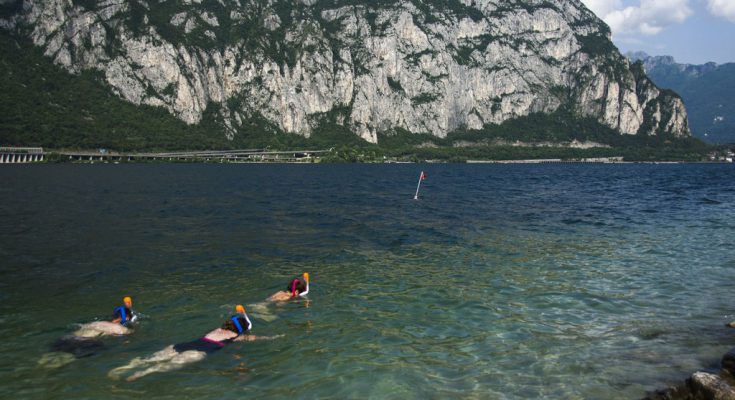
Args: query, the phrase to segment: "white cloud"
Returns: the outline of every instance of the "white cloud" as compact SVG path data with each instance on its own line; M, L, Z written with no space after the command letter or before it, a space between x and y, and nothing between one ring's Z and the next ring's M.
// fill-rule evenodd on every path
M611 12L618 9L622 8L622 4L621 0L583 0L584 4L597 15L602 18Z
M725 18L735 23L735 0L708 0L707 8L712 15Z
M624 36L640 34L647 35L656 35L670 25L684 22L693 12L689 5L689 0L639 0L638 5L624 6L621 0L582 0L586 5L609 25L614 36ZM735 0L707 0L711 3L735 3Z

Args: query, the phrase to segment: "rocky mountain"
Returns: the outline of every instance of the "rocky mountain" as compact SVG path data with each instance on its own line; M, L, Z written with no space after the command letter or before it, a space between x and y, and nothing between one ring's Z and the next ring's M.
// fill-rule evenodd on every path
M708 63L701 65L684 64L678 63L671 56L651 56L642 52L626 54L633 61L641 60L648 75L659 87L670 88L681 95L689 113L691 127L694 134L705 141L717 143L735 143L735 63L730 63L719 65L715 63Z
M398 132L420 133L443 137L458 129L473 130L538 113L552 113L562 108L581 118L590 118L623 134L689 136L687 112L680 98L674 92L658 89L646 76L640 64L630 64L611 43L609 28L577 0L73 0L1 0L0 5L0 27L14 36L28 38L57 64L74 73L97 70L116 95L132 104L162 107L188 124L199 124L206 113L212 114L230 140L254 121L264 121L275 130L309 136L326 123L341 125L368 142L377 142L379 134Z

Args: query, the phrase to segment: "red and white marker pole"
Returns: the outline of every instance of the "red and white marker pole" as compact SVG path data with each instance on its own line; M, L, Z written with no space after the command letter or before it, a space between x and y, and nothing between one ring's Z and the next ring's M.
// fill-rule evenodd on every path
M419 192L421 184L421 182L427 178L426 174L422 171L420 175L417 187L416 193L414 197L414 200L418 200Z

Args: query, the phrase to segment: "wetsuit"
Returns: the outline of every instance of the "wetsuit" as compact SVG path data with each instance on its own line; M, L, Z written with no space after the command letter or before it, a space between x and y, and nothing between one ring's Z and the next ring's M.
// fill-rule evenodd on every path
M120 323L121 325L125 325L133 320L134 314L132 310L128 307L120 306L115 309L113 315L113 319L121 318Z
M182 353L186 351L199 351L204 353L209 354L213 353L221 349L234 341L234 338L221 341L217 341L205 338L201 338L190 342L188 342L174 345L174 350L179 353Z

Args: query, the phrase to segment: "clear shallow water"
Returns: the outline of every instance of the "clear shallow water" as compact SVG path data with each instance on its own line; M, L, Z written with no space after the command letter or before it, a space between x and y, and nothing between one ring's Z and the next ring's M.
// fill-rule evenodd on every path
M712 364L735 343L735 333L722 326L735 318L735 227L735 168L730 165L528 165L331 166L173 165L45 165L0 168L0 397L65 398L318 398L634 398ZM312 274L311 302L273 307L253 319L256 335L287 334L277 341L235 344L181 371L152 375L132 384L110 380L107 371L172 344L191 340L219 325L234 303L255 304L282 287L289 278L306 270ZM37 365L53 340L74 330L77 324L105 317L125 294L131 294L145 318L133 336L106 340L107 350L56 369ZM429 172L419 202L411 200L420 168Z

